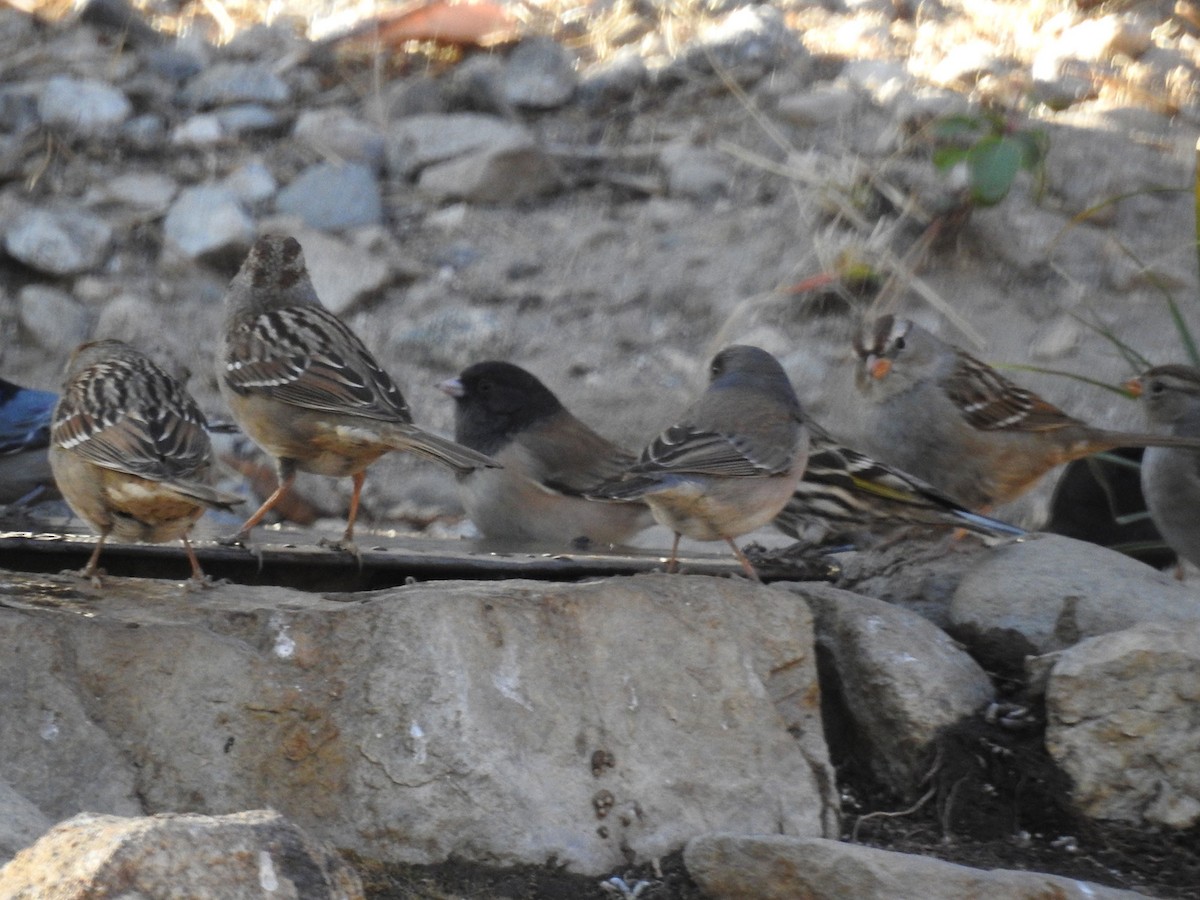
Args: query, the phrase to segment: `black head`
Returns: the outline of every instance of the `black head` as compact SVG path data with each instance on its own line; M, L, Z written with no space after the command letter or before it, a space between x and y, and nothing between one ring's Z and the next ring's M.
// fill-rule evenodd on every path
M564 409L554 394L536 377L518 366L503 361L485 361L468 366L458 377L442 383L439 387L456 400L455 440L482 453L493 453L506 438Z

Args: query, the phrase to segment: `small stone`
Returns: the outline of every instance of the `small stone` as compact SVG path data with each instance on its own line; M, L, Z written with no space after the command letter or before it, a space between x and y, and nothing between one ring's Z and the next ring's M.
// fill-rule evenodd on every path
M252 161L239 166L224 179L223 184L236 194L237 198L248 208L256 206L272 198L278 189L278 185L270 170L261 161Z
M558 166L539 148L531 142L506 147L492 148L428 167L422 173L417 185L423 192L440 200L463 200L481 203L511 203L552 192L561 182Z
M847 119L854 111L859 101L856 93L846 88L835 86L821 86L804 93L794 94L780 99L776 110L780 118L793 124L805 126L826 125Z
M122 91L104 82L60 76L49 79L38 98L38 114L46 127L62 129L81 137L93 137L111 133L130 117L133 105Z
M954 85L973 86L983 75L997 73L1003 66L996 54L995 45L989 41L977 40L965 42L954 47L934 66L929 74L930 80L935 83L950 86Z
M233 135L251 134L259 132L268 132L280 130L284 121L279 113L260 104L254 103L230 105L218 109L215 114L224 132Z
M592 68L580 83L576 93L580 102L593 107L622 101L633 96L648 80L647 66L639 53L629 48L624 48L610 58Z
M385 142L382 132L379 128L352 115L343 108L303 111L292 130L295 139L309 146L324 156L330 156L341 161L359 163L378 173L382 169L385 157Z
M328 230L341 230L359 226L379 224L383 219L382 200L379 185L372 171L365 166L355 163L319 163L308 168L279 193L276 199L276 210L282 213L297 216L313 227Z
M345 314L358 304L383 290L390 280L391 274L387 260L360 247L312 230L295 230L293 234L302 246L306 262L315 290L325 306L338 315Z
M390 173L408 179L429 165L446 161L474 152L533 144L533 137L523 126L496 117L474 113L423 114L396 121L388 134L387 156Z
M685 64L694 70L710 73L716 65L740 83L751 83L773 69L797 64L797 59L808 56L796 35L787 25L779 9L766 4L759 6L744 6L737 8L713 24L702 29L696 46L684 55Z
M205 113L193 116L179 125L171 134L171 144L178 146L185 146L202 147L214 145L220 142L224 136L224 131L218 117L214 114Z
M189 188L183 191L172 206L164 222L164 237L188 257L210 259L244 255L255 235L254 223L240 203L236 194L227 187L210 184Z
M161 149L165 142L167 133L166 125L161 117L149 113L137 116L125 122L120 131L122 138L130 144L133 148L144 151L151 151Z
M484 310L467 308L463 309L448 309L425 316L408 329L395 335L393 345L428 366L457 370L470 363L480 347L498 348L505 336L502 323L494 313Z
M683 143L676 143L664 149L659 158L665 174L668 196L683 197L700 201L710 201L725 194L728 190L731 180L731 174L723 156L713 151Z
M67 293L59 289L42 285L27 285L19 291L17 299L22 328L40 347L52 353L64 355L87 337L89 321L87 310L79 304Z
M288 102L292 95L287 84L267 66L254 63L217 63L190 80L183 92L184 101L197 108L207 108L242 103L257 103L269 105L278 105Z
M554 37L528 37L519 43L509 56L504 72L504 92L506 100L514 106L535 109L554 109L569 100L576 87L577 78L571 56Z
M102 199L131 207L140 213L157 214L165 212L178 192L179 188L175 181L167 175L155 173L127 173L116 176L105 183L100 190Z
M4 237L5 248L15 258L35 269L57 276L77 274L97 268L107 259L112 239L112 228L101 219L82 210L58 211L36 209L17 214Z

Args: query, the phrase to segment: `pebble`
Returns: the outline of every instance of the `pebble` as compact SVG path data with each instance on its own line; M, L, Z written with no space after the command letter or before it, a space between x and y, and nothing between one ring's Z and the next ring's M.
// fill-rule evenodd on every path
M578 81L572 57L554 38L538 36L527 38L519 43L509 56L504 71L504 96L513 106L531 109L554 109L566 103L574 92Z
M645 62L635 49L623 48L610 58L591 69L578 85L576 96L579 101L588 106L595 107L628 99L648 82L648 71Z
M660 163L664 171L668 196L681 197L701 201L710 201L726 194L732 181L732 175L723 155L708 149L694 146L686 143L675 143L664 149L660 155Z
M61 129L82 137L93 137L111 133L131 116L132 104L122 91L104 82L60 76L49 80L39 95L37 105L39 117L47 127Z
M99 188L98 195L102 200L121 204L133 208L140 213L158 214L166 212L178 192L179 188L174 179L162 174L150 172L130 172L114 177Z
M287 84L267 66L253 63L219 63L210 67L189 81L182 93L183 100L195 108L207 108L242 103L253 103L276 105L288 102L291 97L291 91Z
M31 209L18 214L13 220L4 237L5 248L14 258L39 271L58 276L79 274L99 267L107 258L113 237L112 228L100 218L81 209L61 210Z
M556 163L530 141L507 146L493 147L428 167L421 174L417 185L422 192L439 200L463 200L479 203L509 204L553 192L562 182Z
M88 311L75 301L71 295L60 289L43 285L30 284L19 290L17 299L21 325L38 346L46 350L63 356L87 337L89 321Z
M385 259L358 246L311 229L294 229L293 233L303 248L306 263L316 291L325 306L338 315L342 315L350 311L358 304L383 290L391 279L391 271Z
M189 188L181 192L164 220L164 238L188 256L194 259L246 253L255 235L254 223L240 203L236 194L226 186L208 184Z
M215 114L224 132L233 135L253 134L260 132L269 132L282 129L284 118L276 111L257 103L248 103L221 107Z
M388 168L394 176L410 178L427 166L481 150L527 145L532 142L532 136L523 126L496 117L474 113L416 115L395 122L390 130L387 151Z
M855 110L858 100L857 93L844 87L828 85L817 87L809 91L784 97L779 100L776 111L780 118L795 125L810 126L830 124L847 119Z
M775 6L741 6L701 31L697 43L682 56L689 68L709 73L715 64L740 82L748 83L756 80L775 68L796 64L797 58L808 55L797 36L787 25L781 12Z
M358 226L380 224L383 219L382 199L379 185L371 169L358 163L318 163L305 170L280 192L276 199L276 208L279 213L297 216L313 227L326 230L341 230Z
M278 184L271 172L261 161L254 160L246 163L233 170L223 181L224 186L231 190L248 209L264 203L274 197L278 189Z
M216 145L224 138L224 130L217 115L209 113L203 113L191 117L181 124L171 133L171 145L189 147L204 147Z
M331 109L308 110L301 113L294 126L293 137L325 156L346 162L359 163L377 173L382 170L385 159L385 147L384 136L379 128L352 115L344 109Z

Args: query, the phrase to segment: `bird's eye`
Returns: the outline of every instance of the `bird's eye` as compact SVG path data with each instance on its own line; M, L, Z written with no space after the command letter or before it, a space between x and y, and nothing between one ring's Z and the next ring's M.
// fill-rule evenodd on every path
M906 346L906 342L904 337L897 337L894 342L894 346L896 350L904 350Z
M1152 381L1149 387L1149 392L1153 394L1161 394L1166 390L1164 382Z

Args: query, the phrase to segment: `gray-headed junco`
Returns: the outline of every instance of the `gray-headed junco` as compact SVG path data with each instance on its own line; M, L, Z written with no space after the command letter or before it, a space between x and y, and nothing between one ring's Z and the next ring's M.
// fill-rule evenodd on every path
M982 510L1016 499L1052 468L1077 458L1122 446L1200 446L1199 440L1169 436L1119 432L1090 427L1028 390L1019 387L992 368L908 320L887 316L879 318L854 344L861 361L856 380L869 409L870 451L883 461L928 482L972 510Z
M585 498L586 490L618 476L636 461L634 455L606 439L570 413L547 387L527 370L508 362L486 361L467 366L457 377L440 383L439 388L455 399L455 440L500 462L504 468L475 470L457 475L459 494L468 517L486 538L505 542L563 544L570 543L619 544L653 523L649 508L642 501L602 502Z
M1143 454L1141 466L1142 491L1152 519L1166 542L1179 556L1195 565L1200 565L1200 451L1150 446ZM1140 396L1151 428L1164 434L1200 438L1200 369L1184 365L1164 365L1151 368L1128 385ZM1177 573L1182 577L1182 567Z
M711 361L709 385L699 399L643 451L638 461L618 480L606 482L590 493L599 498L624 500L642 498L648 503L656 520L676 533L667 571L675 570L680 535L703 541L726 540L749 577L759 581L757 572L733 539L771 522L790 500L803 474L808 456L809 439L799 402L784 370L775 358L760 348L735 344L720 351Z
M53 413L48 456L59 488L70 507L99 533L99 540L82 574L97 580L100 552L110 534L121 540L159 543L180 538L186 549L195 582L205 579L187 535L207 508L229 509L243 502L241 497L217 491L205 483L211 463L211 449L203 414L181 384L146 355L118 340L104 340L82 344L70 358L63 390Z
M52 412L58 398L56 393L31 389L0 379L0 504L25 503L54 486L54 479L50 467L47 453Z
M243 431L277 461L279 486L254 514L249 517L233 540L241 542L290 489L299 470L354 479L346 530L339 546L353 551L353 532L366 469L383 454L400 449L426 457L459 472L497 465L485 455L415 426L401 391L348 326L321 305L305 267L301 247L295 238L271 235L258 239L229 288L217 368L219 388Z

